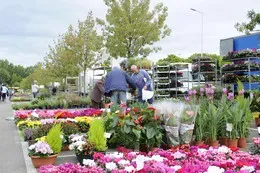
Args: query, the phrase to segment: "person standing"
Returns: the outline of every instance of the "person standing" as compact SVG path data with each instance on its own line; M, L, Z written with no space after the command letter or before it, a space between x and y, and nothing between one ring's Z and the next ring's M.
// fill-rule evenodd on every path
M33 96L35 99L37 95L39 90L39 86L38 86L36 81L35 80L32 86L32 90Z
M103 79L97 80L91 93L91 107L94 108L98 109L100 108L104 108L103 95L104 97L104 77L101 78Z
M131 76L138 90L138 92L137 96L138 102L144 103L146 101L142 100L142 89L150 91L154 90L152 88L151 80L148 73L145 70L139 69L138 68L136 65L132 65L131 67L131 71L133 72L132 76ZM153 103L153 98L147 100L148 103L151 104Z
M2 86L2 101L5 101L8 91L8 89L5 85L4 83Z
M119 103L117 104L126 103L126 93L128 89L128 85L133 89L134 89L135 91L136 87L133 81L129 75L118 66L114 66L111 72L109 72L106 78L104 87L105 89L105 95L110 97L110 101L113 103Z
M2 83L0 86L0 102L2 99Z

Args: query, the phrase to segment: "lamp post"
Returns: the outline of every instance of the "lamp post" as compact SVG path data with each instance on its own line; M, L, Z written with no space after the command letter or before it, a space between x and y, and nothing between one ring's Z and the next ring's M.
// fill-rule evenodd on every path
M198 66L199 64L198 71L198 81L200 87L200 80L201 70L200 72L201 69L200 64L201 66L200 61L203 56L203 19L204 15L203 12L200 11L193 8L189 9L200 14L201 16L201 57L198 58L198 64L199 62Z

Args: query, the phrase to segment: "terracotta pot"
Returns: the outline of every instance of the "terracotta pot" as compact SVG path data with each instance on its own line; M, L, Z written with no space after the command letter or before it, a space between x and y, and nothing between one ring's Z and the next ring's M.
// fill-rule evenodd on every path
M260 126L260 118L255 118L255 123L256 127Z
M91 154L86 155L80 154L76 154L77 160L79 161L80 165L84 166L83 165L83 160L86 159L91 159L92 160L93 159L93 155Z
M219 140L220 145L228 146L228 138L226 137L220 137Z
M246 148L246 138L239 138L238 143L238 147L241 148Z
M228 147L237 147L238 145L238 139L228 139Z
M219 146L219 142L217 140L213 141L212 140L208 140L207 144L210 146L214 147L218 147Z
M200 146L204 144L204 141L194 141L194 145L196 146Z
M51 165L55 164L57 156L59 155L57 154L53 155L50 156L45 158L43 158L39 157L41 156L30 156L33 164L35 168L39 168L40 166L47 165Z
M69 144L64 144L63 149L62 147L62 151L69 151Z

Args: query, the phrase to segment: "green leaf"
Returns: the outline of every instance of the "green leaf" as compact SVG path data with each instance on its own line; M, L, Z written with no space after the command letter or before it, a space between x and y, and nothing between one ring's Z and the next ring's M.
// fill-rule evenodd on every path
M128 120L126 120L126 124L132 126L130 125L135 126L135 125L132 121Z
M148 127L146 133L147 138L149 139L153 138L156 134L156 130L152 127Z
M129 126L125 125L124 126L124 132L128 134L129 132L130 134L131 128Z
M133 132L136 136L138 140L141 138L141 131L136 129L131 130L133 131Z

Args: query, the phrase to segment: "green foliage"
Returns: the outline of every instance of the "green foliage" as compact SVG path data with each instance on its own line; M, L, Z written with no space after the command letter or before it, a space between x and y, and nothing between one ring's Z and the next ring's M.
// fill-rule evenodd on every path
M139 67L141 66L142 69L151 69L152 63L151 61L146 58L141 58L143 59L137 58L130 58L128 61L128 68L129 68L133 65L137 65Z
M93 144L96 151L105 151L107 148L107 142L105 136L105 132L104 121L101 119L94 119L90 124L90 126L88 134L88 141Z
M34 140L38 138L40 138L47 135L51 128L52 128L52 124L46 124L39 127L40 128L32 129L31 134L31 139Z
M167 58L161 59L155 64L162 66L165 65L169 65L171 63L184 62L188 62L188 59L185 59L177 56L173 54L169 55L168 54Z
M157 4L152 10L150 7L150 0L109 0L104 0L108 8L106 19L107 23L99 19L99 23L105 25L104 33L107 41L106 46L111 56L115 58L122 57L129 58L127 59L141 56L142 57L146 57L152 52L157 51L161 48L151 46L155 43L159 41L163 38L170 35L171 31L165 23L166 18L168 14L167 11L169 10L161 3Z
M246 22L238 23L235 24L235 28L240 32L245 32L243 33L249 34L251 30L252 32L259 24L260 26L260 13L257 13L253 10L249 10L247 14L247 19L248 17L249 21L247 24Z
M60 153L62 148L62 139L61 137L62 133L61 124L57 124L53 125L53 126L48 133L46 137L46 141L50 146L54 153L55 154Z

